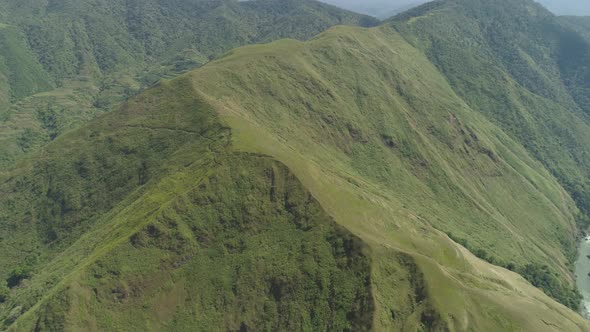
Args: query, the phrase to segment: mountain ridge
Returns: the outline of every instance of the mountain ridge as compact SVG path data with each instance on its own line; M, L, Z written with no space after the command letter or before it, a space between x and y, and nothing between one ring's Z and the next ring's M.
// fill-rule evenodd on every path
M0 165L9 166L23 155L49 142L57 136L116 106L127 98L165 77L171 78L185 71L199 66L235 47L251 43L268 41L286 37L307 39L335 24L377 25L378 20L314 1L266 0L243 2L229 0L201 1L186 0L162 3L155 1L142 2L116 0L75 2L63 0L50 3L3 0L0 4L6 14L3 23L8 27L0 31L6 40L3 58L13 63L0 68L6 76L0 108L0 125L7 129L0 138L2 142ZM26 70L13 64L27 61Z
M468 52L477 48L468 48L468 51L461 51L455 46L451 48L440 48L433 54L433 46L445 43L445 38L452 38L447 33L447 29L436 27L445 33L439 33L426 26L435 22L421 21L426 28L414 27L404 23L402 17L396 27L408 35L413 44L425 50L432 60L449 79L457 92L476 108L480 108L494 121L513 135L553 172L576 199L581 207L585 209L587 176L585 167L583 145L575 142L584 137L588 121L586 112L587 104L584 98L586 88L583 82L567 77L575 72L566 66L574 67L583 73L586 67L582 65L577 67L588 55L586 44L579 39L580 51L577 63L572 59L563 59L559 53L569 51L555 46L555 39L576 34L562 27L554 16L534 3L527 1L519 1L519 7L531 6L542 13L539 19L535 19L531 27L540 26L546 28L551 39L545 38L546 49L554 49L557 56L545 51L541 52L530 45L517 45L525 36L501 36L499 40L493 42L499 44L488 44L491 37L478 36L480 29L477 25L471 25L471 31L476 31L475 38L483 40L478 59ZM515 86L520 96L507 96L512 88L492 92L492 85L499 81L506 81L505 86ZM423 39L430 38L439 44L420 45L413 29L424 29ZM550 119L545 114L560 113L560 122ZM473 18L463 17L470 24L478 24ZM440 15L458 16L449 11ZM526 40L542 40L535 35ZM545 109L534 114L527 113L537 109ZM513 40L503 45L498 41ZM503 30L496 29L491 31L512 31L508 28ZM553 132L550 140L546 131ZM440 22L451 22L441 17ZM507 116L506 109L514 113ZM508 100L503 105L498 100ZM524 105L536 105L527 109ZM547 126L544 122L551 121L551 125ZM476 75L466 70L477 71ZM458 29L465 30L455 23ZM482 69L484 66L495 69ZM462 4L460 0L452 3ZM511 11L520 10L518 6ZM513 51L505 52L512 47ZM498 5L498 9L506 7Z
M463 12L448 10L469 2L451 0L427 5L375 28L337 26L305 42L289 39L238 48L196 70L159 83L128 100L120 109L104 114L79 129L66 133L0 176L0 234L11 234L0 238L0 272L10 289L0 287L0 320L6 330L190 330L196 326L211 330L418 330L587 331L590 324L573 310L579 305L571 269L579 229L585 224L583 197L577 197L565 180L584 181L583 151L571 140L561 168L562 150L530 146L534 139L565 141L564 127L537 127L541 120L577 122L573 136L585 143L583 108L572 95L579 91L548 74L562 70L552 53L533 53L533 40L509 27L485 29L495 16L478 17L493 5L497 15L506 15L505 1L471 2ZM529 1L519 1L509 13L532 12L517 25L540 17L550 31L563 32L552 16ZM502 118L511 112L524 115L513 124L531 131L529 142ZM520 66L524 58L534 74L548 77L535 83ZM507 49L497 49L498 41L517 36Z
M517 192L524 192L554 207L547 208L519 197L519 204L540 219L544 218L552 231L559 226L573 231L573 203L550 175L541 168L522 148L458 99L444 79L421 53L388 27L365 30L341 27L330 30L305 44L289 40L238 49L209 65L146 92L119 112L108 114L89 128L74 133L51 144L52 156L45 162L76 170L84 146L95 142L97 133L108 149L127 152L127 157L157 152L160 146L174 150L170 165L159 171L147 162L148 182L128 198L137 202L108 212L101 227L89 225L93 240L84 236L65 252L88 252L89 258L78 255L80 270L14 322L12 328L63 326L86 326L91 320L103 328L120 328L134 324L132 317L143 317L158 301L161 292L182 303L187 288L181 284L191 281L180 271L193 265L194 253L207 252L206 238L220 234L217 230L204 238L196 216L167 210L168 203L146 223L138 220L165 196L180 204L186 192L208 192L189 179L216 173L227 143L218 144L213 156L200 135L178 141L182 136L203 131L195 128L231 128L230 151L268 155L278 159L293 172L326 213L369 246L371 288L376 306L372 316L372 329L466 329L549 330L550 323L568 330L585 330L583 318L556 303L512 272L482 262L432 226L452 228L454 232L468 224L454 224L469 214L478 212L480 225L502 223L509 228L524 226L511 217L487 214L486 210L511 204L494 193L500 183ZM133 285L144 280L160 280L151 269L127 260L145 249L157 257L169 257L181 262L171 281L173 287L165 287L156 293L138 292ZM48 257L54 267L33 277L31 284L20 290L20 301L36 293L30 290L45 284L56 267L70 268ZM216 320L208 327L262 326L244 316L242 322ZM76 215L76 190L54 202L70 207L61 212ZM85 166L68 180L96 181L95 167ZM229 230L239 226L236 220L251 220L246 210L229 215ZM221 118L222 126L202 120L210 106ZM82 150L64 158L59 145L67 142ZM348 69L339 76L360 75L358 80L337 80L333 66ZM396 83L382 92L358 82ZM115 299L87 291L96 287L115 290ZM128 169L131 175L145 167L140 164L123 168L114 163L101 169ZM556 239L552 253L557 265L566 265ZM465 136L476 136L471 143L462 143L465 151L451 150L452 142L462 142ZM93 246L91 241L101 241L99 256L79 246ZM203 208L217 200L190 198ZM108 252L111 257L120 257L110 264L98 258ZM358 165L382 158L388 166L379 171L381 163ZM496 252L500 259L518 252L505 247L506 253ZM113 126L120 129L118 135L98 129ZM350 88L357 89L356 101L348 102ZM532 222L530 230L551 235ZM475 173L486 185L471 182ZM298 131L288 129L291 123L298 123ZM174 142L186 142L186 147L174 147ZM107 150L99 150L96 156L108 156ZM224 255L233 255L235 242ZM470 154L475 159L453 158ZM82 311L66 311L76 307L87 308ZM462 202L468 192L472 202ZM154 188L159 176L165 181ZM150 144L140 144L146 139L155 140ZM119 239L113 244L103 238ZM130 181L142 181L135 174ZM511 236L525 236L520 230ZM141 302L153 303L142 309ZM281 85L271 83L280 78ZM433 108L434 102L445 102ZM325 117L320 123L314 117ZM451 117L446 109L454 109Z

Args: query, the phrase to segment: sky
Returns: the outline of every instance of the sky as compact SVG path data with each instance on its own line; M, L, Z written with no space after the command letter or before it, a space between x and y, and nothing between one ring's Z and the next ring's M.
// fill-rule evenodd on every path
M555 13L559 15L585 15L590 16L590 0L536 0Z
M425 0L320 0L344 8L382 18L390 17L397 13L408 9L413 6L429 1ZM590 0L536 0L555 13L559 15L585 15L590 16Z
M381 18L384 18L392 16L397 13L405 10L417 5L429 1L425 0L321 0L321 1L347 9L357 12L367 14Z

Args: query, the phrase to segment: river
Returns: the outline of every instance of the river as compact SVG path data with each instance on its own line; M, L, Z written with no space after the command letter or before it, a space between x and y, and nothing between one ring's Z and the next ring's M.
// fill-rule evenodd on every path
M583 238L579 245L578 252L578 258L575 264L575 271L577 288L583 297L583 300L581 308L581 314L588 319L590 319L590 258L587 257L590 256L590 241L587 241Z

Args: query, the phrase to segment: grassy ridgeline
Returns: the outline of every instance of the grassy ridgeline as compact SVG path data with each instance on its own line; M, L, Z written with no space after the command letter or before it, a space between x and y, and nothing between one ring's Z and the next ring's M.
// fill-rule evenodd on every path
M372 324L373 300L370 293L370 267L364 243L334 222L286 168L266 157L230 153L227 149L227 130L220 126L210 108L195 98L186 79L154 88L126 105L121 111L99 118L91 126L58 139L28 171L18 171L4 185L2 192L19 189L1 204L2 216L10 219L2 224L2 245L2 272L11 291L2 294L1 312L4 329L18 319L13 328L46 330L94 327L105 331L135 328L183 330L198 326L204 329L255 329L369 330ZM29 253L26 259L18 260L23 251ZM95 298L87 302L85 294L94 294Z
M553 174L568 191L584 214L589 214L590 191L589 187L590 171L590 151L586 142L590 142L589 102L588 98L589 88L587 77L590 45L584 37L584 30L583 19L558 18L533 1L468 1L454 0L429 4L413 10L393 20L393 25L415 46L423 51L449 81L454 91L474 109L482 113L520 143ZM579 216L580 226L587 226L587 218ZM573 261L574 251L569 256Z
M451 266L463 266L444 251L445 245L424 244L427 240L409 230L424 224L469 238L471 244L499 261L524 268L529 263L548 264L551 271L560 275L558 285L568 290L563 295L575 307L569 255L575 246L575 215L577 211L572 201L551 175L516 142L462 101L426 57L388 27L372 30L334 29L304 44L290 41L243 48L193 74L196 87L210 97L238 135L233 141L239 148L275 156L292 168L337 221L358 232L368 242L405 244L419 252ZM451 298L440 300L438 309L445 312L456 305L465 308ZM349 185L351 192L365 198L358 201L344 194ZM377 297L383 296L383 306L392 305L385 295L375 291ZM447 286L432 286L442 293ZM432 283L444 283L443 279L432 278ZM374 260L387 262L386 255ZM388 275L380 271L374 274Z
M194 72L145 92L119 111L103 116L88 127L55 140L37 162L14 173L4 185L3 212L17 222L3 222L3 227L13 227L11 238L2 239L3 250L16 250L5 266L18 264L16 249L35 252L37 259L19 262L31 265L31 274L14 287L2 307L4 323L14 329L87 327L110 328L181 329L192 324L214 328L329 328L322 316L342 328L348 326L358 329L545 330L549 324L564 330L583 330L585 323L576 313L556 303L515 273L485 263L451 241L441 230L468 237L471 245L484 249L498 259L523 266L529 262L546 262L563 286L571 287L567 248L575 240L574 204L552 176L518 144L461 100L427 58L389 27L368 30L343 27L331 30L306 43L290 40L240 49ZM39 190L34 187L19 190L25 197L12 194L14 186L47 182L48 188ZM98 210L91 200L109 193L116 195ZM43 220L35 216L54 216L55 234L48 233ZM62 183L70 189L64 197L49 194ZM96 187L96 194L85 198L86 186ZM47 214L35 207L56 207ZM29 248L16 248L16 243L31 243Z
M1 177L0 222L2 229L1 250L6 253L0 263L11 290L1 291L0 317L8 330L57 329L117 329L135 327L148 330L181 330L198 326L210 329L319 329L535 331L555 330L586 331L587 322L515 273L480 260L444 233L491 261L512 266L542 287L548 273L555 288L573 288L570 261L575 242L577 209L571 197L530 149L473 104L417 41L421 36L387 26L370 29L338 27L305 42L289 40L238 49L198 70L143 92L120 109L58 139L15 170ZM434 15L426 13L411 24Z
M142 89L164 78L170 78L201 65L237 46L283 38L308 39L336 24L371 26L376 24L378 20L313 1L285 1L267 0L243 2L222 0L208 1L183 0L170 2L109 0L105 1L78 1L60 0L51 2L3 0L0 4L3 15L0 19L0 88L0 127L0 167L5 168L24 154L46 144L59 135L111 109Z
M363 244L349 233L339 228L285 168L269 158L237 154L226 158L219 156L220 163L210 176L204 177L197 183L188 182L180 191L187 191L168 202L138 232L86 269L73 287L52 297L42 306L35 327L44 330L59 326L76 329L84 329L91 325L100 330L195 330L238 330L251 329L272 331L283 330L369 330L372 324L373 301L370 294L369 261L363 252Z

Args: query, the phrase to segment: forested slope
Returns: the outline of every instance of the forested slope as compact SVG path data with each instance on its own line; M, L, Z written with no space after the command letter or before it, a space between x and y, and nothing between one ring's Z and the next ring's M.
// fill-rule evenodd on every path
M577 206L558 181L532 153L459 95L430 59L389 25L371 29L337 27L306 42L288 40L237 49L202 68L147 90L114 112L102 116L80 129L60 137L1 178L0 203L2 235L1 250L8 253L0 262L10 288L0 309L4 326L10 330L90 329L189 330L194 328L236 330L419 330L586 331L589 324L572 310L550 298L519 275L475 257L465 247L489 260L522 273L546 264L536 272L551 283L546 292L569 306L576 306L570 269L571 249L575 242Z
M284 38L307 39L334 25L345 24L368 26L376 25L377 20L314 1L266 0L242 2L235 0L125 1L121 0L49 1L24 1L2 0L0 4L0 41L2 48L0 55L0 129L0 165L10 165L21 155L47 143L62 133L110 109L130 96L163 78L172 77L189 69L195 68L237 46Z
M589 205L590 154L589 99L588 62L590 58L590 45L584 37L538 4L531 1L471 1L451 0L424 5L394 19L393 24L411 44L423 50L449 81L454 90L473 108L482 113L516 139L555 175L576 201L578 205L587 215L590 210Z

